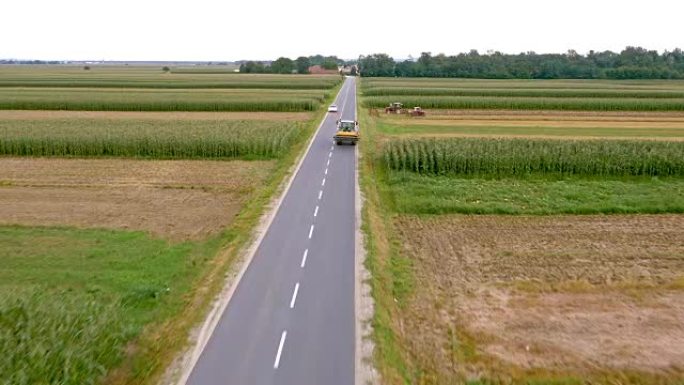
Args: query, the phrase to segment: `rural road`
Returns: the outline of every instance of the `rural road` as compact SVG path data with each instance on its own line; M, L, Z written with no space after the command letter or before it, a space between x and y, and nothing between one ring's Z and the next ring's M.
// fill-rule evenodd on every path
M347 78L336 100L340 112L327 114L272 222L190 375L187 385L268 385L272 384L295 385L350 385L354 383L355 353L355 177L356 157L355 146L337 146L332 143L337 118L356 120L355 78Z

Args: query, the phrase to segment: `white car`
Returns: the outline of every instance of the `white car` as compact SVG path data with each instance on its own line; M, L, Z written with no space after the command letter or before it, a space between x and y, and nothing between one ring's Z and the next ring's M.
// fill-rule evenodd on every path
M338 112L338 108L336 104L333 104L328 107L328 112Z

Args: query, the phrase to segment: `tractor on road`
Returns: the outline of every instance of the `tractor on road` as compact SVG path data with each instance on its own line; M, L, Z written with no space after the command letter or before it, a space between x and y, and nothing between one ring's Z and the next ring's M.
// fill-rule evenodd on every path
M346 120L337 120L337 131L333 138L333 139L337 145L348 143L355 146L357 142L360 138L358 127L358 121Z

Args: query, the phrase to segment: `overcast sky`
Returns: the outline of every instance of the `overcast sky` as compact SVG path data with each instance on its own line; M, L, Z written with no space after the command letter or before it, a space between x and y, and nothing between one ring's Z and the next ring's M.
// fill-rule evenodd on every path
M293 58L315 54L336 55L342 58L356 58L360 54L383 52L399 59L422 52L453 54L476 49L483 53L491 49L513 54L530 50L538 53L563 52L573 48L583 54L591 49L619 51L627 45L636 45L660 51L677 47L684 48L684 0L580 0L570 1L536 0L402 1L344 0L340 1L306 0L188 0L184 1L128 0L105 1L91 0L3 0L0 6L0 58L96 60L208 60L274 59L280 56Z

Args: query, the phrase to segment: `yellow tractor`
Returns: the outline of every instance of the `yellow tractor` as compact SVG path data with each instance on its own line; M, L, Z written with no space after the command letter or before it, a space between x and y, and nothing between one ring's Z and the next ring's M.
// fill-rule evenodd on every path
M355 146L357 142L360 138L358 127L358 121L344 120L337 120L337 131L334 136L333 139L337 145L348 143Z

